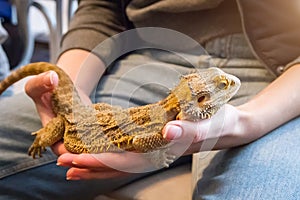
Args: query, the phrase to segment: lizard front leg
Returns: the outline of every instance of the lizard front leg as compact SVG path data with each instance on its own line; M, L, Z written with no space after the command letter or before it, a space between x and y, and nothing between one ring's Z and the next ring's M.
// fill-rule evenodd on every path
M45 151L45 148L52 145L63 138L65 127L65 122L63 117L59 116L57 116L48 122L45 127L44 127L37 131L31 134L36 136L34 141L28 151L28 155L32 156L34 159L36 155L42 156L42 151Z
M138 135L134 137L132 143L135 150L139 152L145 153L146 158L149 159L152 164L157 168L167 167L175 160L175 156L171 154L168 153L169 147L168 149L169 143L170 142L163 138L161 133L150 133L148 134Z

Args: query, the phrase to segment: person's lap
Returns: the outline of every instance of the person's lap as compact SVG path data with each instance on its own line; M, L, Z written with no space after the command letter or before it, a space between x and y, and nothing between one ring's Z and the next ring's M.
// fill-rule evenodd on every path
M298 155L300 148L299 141L297 137L300 131L300 118L298 117L250 144L239 147L221 151L215 155L211 162L200 175L196 184L193 195L193 199L300 199L300 194L297 188L300 182L300 159ZM226 51L222 49L229 49L234 51L232 44L247 45L242 37L236 36L220 39L227 40L226 46L220 48L220 40L212 41L213 45L208 48L213 54L214 51L218 55L225 55L231 59L216 58L214 63L228 72L236 75L242 80L242 85L239 91L231 103L238 105L243 103L256 94L270 83L275 77L271 75L261 64L251 57L251 51L237 52ZM201 165L201 157L197 157L193 161L198 158ZM245 45L242 49L248 49ZM193 176L199 176L196 172ZM237 40L236 43L231 40ZM244 59L239 58L244 57Z
M260 139L250 144L241 147L219 152L214 158L209 166L205 170L202 178L198 181L197 186L194 192L194 199L300 199L300 193L298 187L300 183L300 156L299 158L300 147L298 137L300 130L300 118L296 118L277 129Z

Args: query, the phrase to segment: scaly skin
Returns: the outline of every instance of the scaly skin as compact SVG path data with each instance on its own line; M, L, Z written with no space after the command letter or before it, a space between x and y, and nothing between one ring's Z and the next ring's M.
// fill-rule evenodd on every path
M155 156L161 156L161 158L149 158L158 167L167 166L174 160L174 156L166 154L169 142L163 138L161 132L166 123L172 120L179 119L194 121L209 118L236 93L240 85L240 81L235 77L225 73L219 69L215 68L211 68L187 75L183 76L178 84L165 99L153 104L125 109L117 106L113 106L103 103L99 103L87 106L82 103L76 90L70 78L63 70L56 66L45 62L29 64L19 69L14 72L0 83L0 94L8 87L15 82L27 76L39 74L51 70L55 71L59 77L59 84L53 92L52 98L53 110L56 115L45 127L33 133L36 137L28 152L34 159L36 155L41 156L42 152L47 146L51 146L58 141L63 139L66 149L73 153L92 153L130 151L147 153L157 151L161 153Z

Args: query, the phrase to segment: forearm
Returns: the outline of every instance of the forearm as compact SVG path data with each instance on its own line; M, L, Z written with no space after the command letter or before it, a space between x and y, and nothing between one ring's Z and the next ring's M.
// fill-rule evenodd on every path
M61 67L71 78L78 89L86 95L89 96L98 82L102 75L105 70L105 66L101 59L88 51L77 49L67 51L61 55L57 63L57 65Z
M86 95L89 96L105 70L105 66L101 59L89 52L94 50L95 47L109 37L125 30L123 22L124 22L120 4L120 1L105 1L92 0L88 1L81 1L75 14L71 21L69 29L62 39L61 45L62 53L56 63L69 74L75 85L78 89ZM99 57L101 53L97 52Z
M300 115L300 81L299 77L300 73L300 64L299 64L292 67L274 81L267 87L248 102L238 107L241 112L243 117L241 118L242 124L245 124L242 131L244 132L243 135L246 136L246 140L254 140L262 136L281 125L290 120Z

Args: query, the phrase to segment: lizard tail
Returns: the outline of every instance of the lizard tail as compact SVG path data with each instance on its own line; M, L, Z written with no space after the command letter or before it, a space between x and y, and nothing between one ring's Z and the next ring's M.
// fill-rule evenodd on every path
M24 66L14 71L8 76L0 82L0 94L1 94L10 86L16 82L28 76L35 75L48 71L52 70L56 72L60 78L63 75L64 71L58 67L49 63L45 62L39 62L37 63L32 63Z

